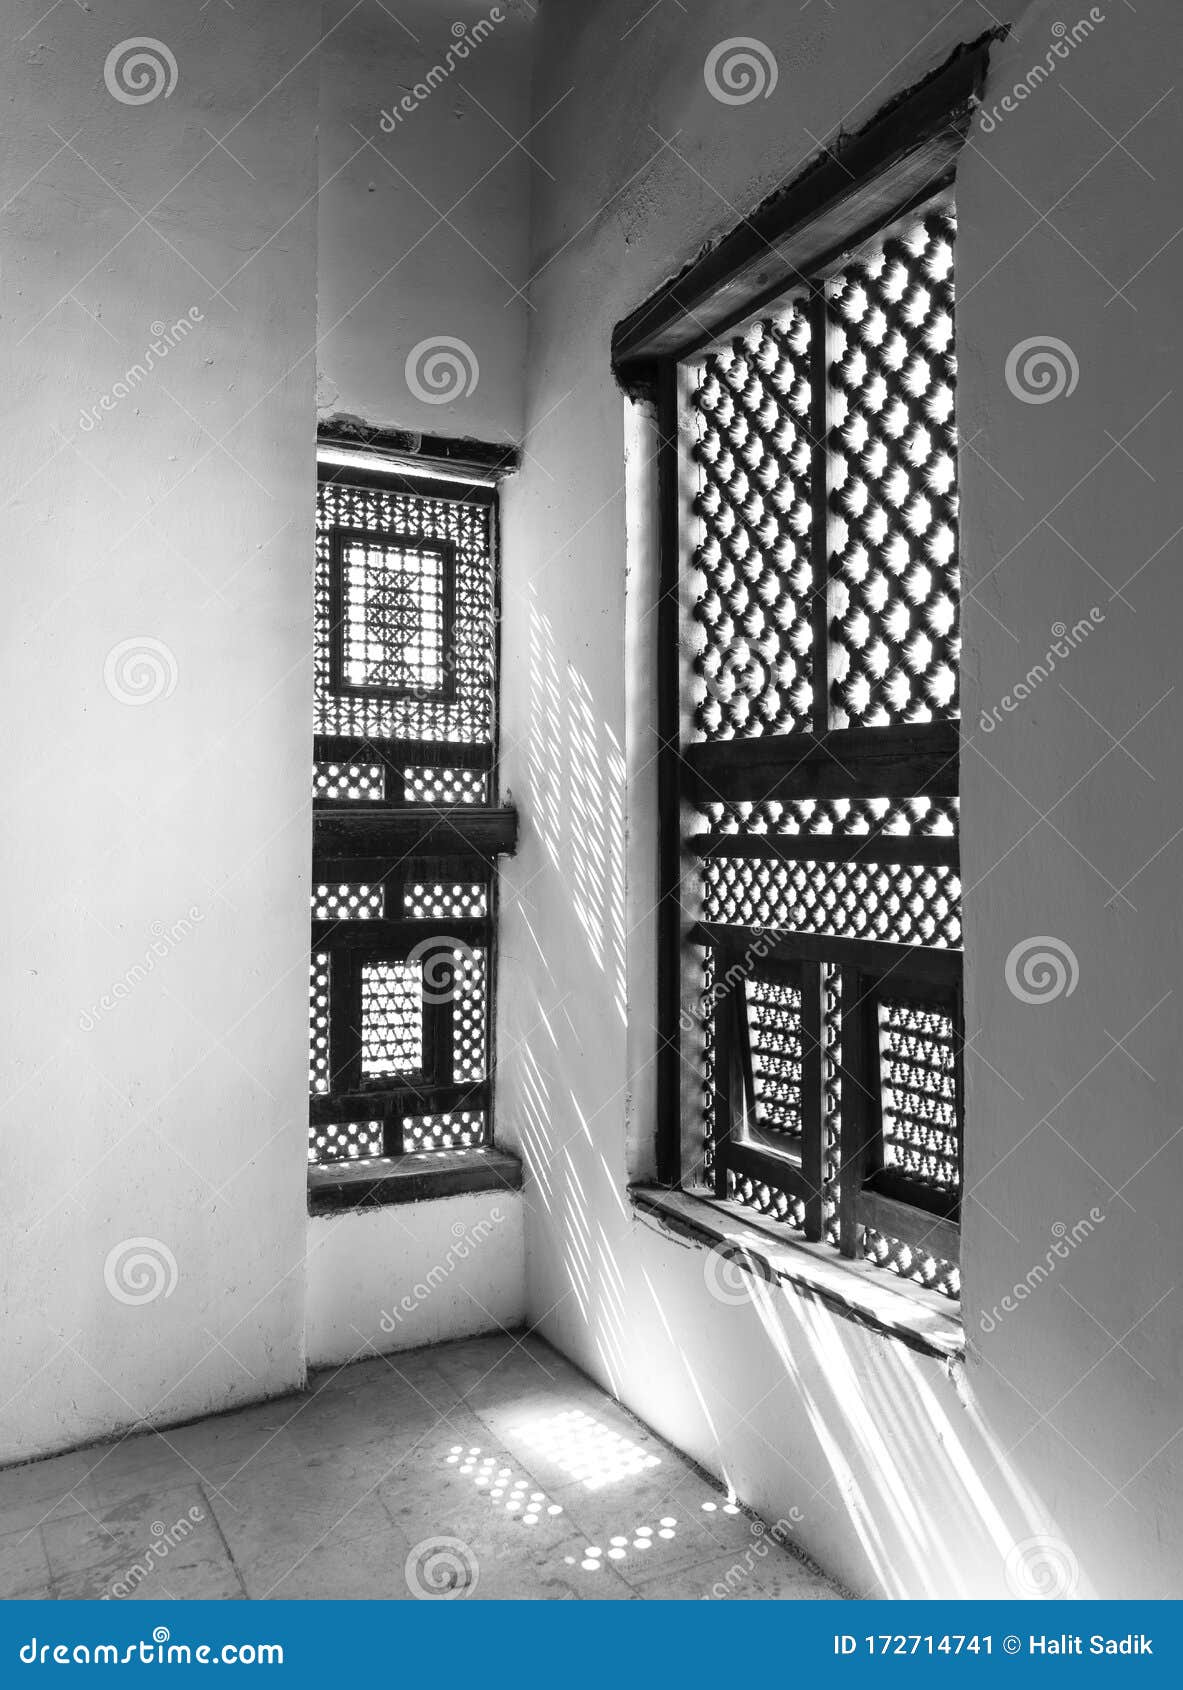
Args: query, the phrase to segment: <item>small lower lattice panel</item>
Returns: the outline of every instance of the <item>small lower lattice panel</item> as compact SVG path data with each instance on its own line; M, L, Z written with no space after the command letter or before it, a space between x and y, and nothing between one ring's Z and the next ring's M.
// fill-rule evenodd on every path
M946 1014L904 1003L881 1001L879 1006L884 1164L913 1181L955 1195L959 1185L959 1165L953 1020Z
M446 807L465 804L480 805L487 801L488 778L483 771L474 769L428 766L408 766L403 770L405 800L410 803Z
M327 953L315 953L310 962L309 1009L310 1015L309 1087L312 1094L327 1094L330 1085L329 1004L330 959Z
M382 919L385 913L385 899L383 886L358 883L333 885L321 883L315 886L311 898L311 913L314 920L330 921Z
M309 1162L316 1164L376 1158L383 1155L383 1129L380 1121L354 1121L310 1126L308 1156Z
M884 1162L891 1170L931 1189L954 1193L958 1184L958 1148L954 1091L954 1029L951 1017L939 1010L884 998L879 1005ZM779 1119L786 1146L791 1148L800 1129L800 997L791 987L747 981L757 1125L775 1135ZM833 1247L839 1244L838 1210L842 1172L842 1010L840 969L826 964L823 976L822 1053L823 1139L823 1236ZM961 1294L958 1267L922 1249L864 1227L858 1254L898 1275L956 1300ZM804 1227L804 1210L799 1200L770 1184L728 1170L727 1197L792 1228ZM704 1110L709 1114L714 1085L714 963L709 953L704 967L702 1009ZM708 1135L703 1161L709 1178L715 1151ZM772 1089L758 1077L775 1073ZM774 1048L775 1062L762 1052L768 1043Z
M750 978L745 983L756 1124L761 1132L774 1134L788 1147L800 1141L802 1130L802 1046L801 993L793 986Z
M404 913L408 918L437 920L482 918L488 914L487 890L484 883L468 881L407 881L404 892Z
M407 1151L439 1150L480 1146L485 1140L485 1119L482 1111L453 1111L407 1118L403 1119L404 1147Z
M800 1228L804 1223L804 1208L798 1199L759 1180L754 1180L744 1175L737 1175L729 1169L727 1177L727 1195L730 1200L745 1204L764 1216Z
M487 957L484 951L461 948L454 953L455 981L453 1037L454 1078L460 1083L482 1080L486 1075Z
M912 1280L953 1299L960 1298L960 1274L956 1266L929 1254L919 1248L885 1236L867 1228L863 1235L863 1255L877 1266L887 1268L905 1279Z
M343 763L318 761L314 764L313 781L313 797L324 799L383 802L385 797L385 775L382 765L374 763Z

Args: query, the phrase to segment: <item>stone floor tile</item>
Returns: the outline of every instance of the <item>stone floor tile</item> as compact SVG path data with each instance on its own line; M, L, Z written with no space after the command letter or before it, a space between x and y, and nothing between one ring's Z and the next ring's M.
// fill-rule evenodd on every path
M771 1544L763 1557L755 1549L722 1555L710 1560L668 1570L659 1568L645 1575L630 1569L623 1576L639 1597L646 1600L839 1600L842 1593L810 1567Z
M341 1542L388 1528L390 1521L379 1497L379 1484L393 1464L381 1454L327 1450L317 1457L305 1457L230 1476L208 1492L213 1514L249 1590L255 1582L247 1575L262 1566L268 1575L277 1557L285 1569L330 1537Z
M51 1576L40 1527L0 1535L0 1596L4 1599L45 1599L50 1593Z
M361 1536L340 1538L333 1535L309 1552L290 1555L287 1566L279 1549L269 1560L259 1560L247 1569L245 1577L249 1595L254 1599L380 1601L411 1600L404 1575L408 1544L389 1522Z
M0 1532L7 1534L24 1533L51 1519L81 1512L94 1503L94 1490L88 1475L94 1452L84 1451L0 1471Z
M55 1592L63 1599L182 1597L210 1596L223 1599L241 1595L241 1588L206 1495L196 1484L164 1491L153 1489L97 1505L96 1510L51 1521L42 1530Z

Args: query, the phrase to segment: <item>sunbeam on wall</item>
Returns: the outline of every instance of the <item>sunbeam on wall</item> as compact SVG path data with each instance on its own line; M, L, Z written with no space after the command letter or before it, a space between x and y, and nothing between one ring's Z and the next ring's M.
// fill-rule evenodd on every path
M591 686L572 662L566 662L561 680L552 621L532 597L529 620L529 727L527 739L528 814L552 866L559 872L594 966L610 980L614 1007L622 1025L626 1018L625 951L625 762L619 739L597 712Z

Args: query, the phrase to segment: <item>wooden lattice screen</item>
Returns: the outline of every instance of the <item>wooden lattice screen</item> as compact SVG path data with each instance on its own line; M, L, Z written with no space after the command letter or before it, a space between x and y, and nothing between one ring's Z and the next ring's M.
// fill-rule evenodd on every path
M324 468L318 490L316 585L314 839L310 989L310 1162L319 1165L486 1144L491 1124L491 989L498 852L513 848L514 811L496 805L497 590L495 490L392 473Z
M954 324L955 214L948 194L881 232L839 268L807 280L732 334L679 363L676 420L681 468L678 535L681 626L678 704L684 931L683 1007L696 1034L684 1046L703 1074L703 1170L712 1188L834 1245L956 1296L961 1152L960 886L958 876L958 584Z

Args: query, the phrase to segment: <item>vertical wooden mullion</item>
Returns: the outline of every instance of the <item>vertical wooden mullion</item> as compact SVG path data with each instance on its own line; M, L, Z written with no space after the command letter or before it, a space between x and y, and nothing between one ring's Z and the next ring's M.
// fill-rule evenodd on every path
M387 920L400 920L405 918L405 891L408 878L408 859L404 858L386 870L382 877L382 883L384 895L384 915Z
M442 946L428 954L424 961L423 1004L423 1077L426 1087L452 1085L454 1058L453 1051L454 1005L456 982L455 964L451 950Z
M812 729L815 735L824 735L829 729L829 547L828 440L829 418L827 354L828 325L825 282L812 286L808 305L810 336L810 403L809 407L811 524L810 533L812 595L811 599Z
M328 653L330 684L332 691L339 695L342 690L344 666L343 642L344 638L344 538L341 528L334 526L329 533L329 610Z
M656 622L657 658L658 911L657 1020L658 1047L656 1057L658 1125L656 1165L659 1182L677 1186L682 1176L681 1066L682 922L681 893L681 787L679 765L680 702L678 440L678 372L675 360L662 360L657 369L659 576ZM715 1009L720 1032L727 1015L725 999ZM721 1061L716 1062L717 1089L723 1073ZM716 1154L716 1181L721 1166Z
M959 1220L963 1218L962 1197L964 1186L964 985L963 977L964 960L962 958L962 974L957 983L951 1017L953 1029L953 1058L955 1097L954 1101L957 1142L958 1211Z
M822 1197L825 1121L823 1073L822 967L821 963L804 963L801 972L801 1040L802 1052L801 1075L802 1171L809 1193L804 1203L804 1230L806 1239L821 1240L823 1227Z
M860 1227L857 1218L858 1199L870 1167L872 1147L879 1128L877 1049L872 1053L871 1034L876 1028L875 998L865 977L852 968L842 968L842 1033L841 1108L842 1130L839 1220L841 1254L852 1258L858 1255Z
M742 977L736 979L731 994L734 1007L734 1050L737 1080L732 1096L732 1136L737 1142L745 1136L745 1127L749 1136L757 1123L750 1022L746 986L751 970L747 961L745 948L745 963Z
M742 1108L743 1078L737 1043L738 1022L736 997L743 989L742 980L730 983L717 999L715 1007L715 1090L713 1104L712 1136L714 1156L714 1185L716 1197L727 1197L728 1156L735 1132L737 1108ZM727 961L726 953L719 953L715 960L717 970Z
M456 547L453 541L441 543L442 620L443 687L441 697L450 701L455 699L457 691L456 580Z
M357 1091L361 1078L361 955L350 947L329 945L325 947L329 958L329 1038L330 1092Z
M386 804L400 804L405 802L405 793L404 760L397 755L385 750L376 750L376 756L383 769L384 777L384 800Z
M502 567L499 495L495 493L488 504L487 535L490 564L491 665L490 744L489 763L484 775L484 803L496 804L500 798L500 678L502 650L502 626L501 605ZM496 858L485 864L486 880L484 1061L484 1139L491 1144L494 1137L494 1118L498 987L500 950L499 945L499 905L500 871Z
M495 994L497 985L499 944L499 874L495 862L487 867L486 894L487 911L485 952L486 956L484 1041L484 1082L487 1100L485 1108L485 1140L491 1144L493 1140L493 1107L496 1060L496 1037L497 1015Z
M382 1107L383 1125L383 1154L388 1157L402 1155L404 1151L404 1134L402 1108L396 1103L388 1099Z

